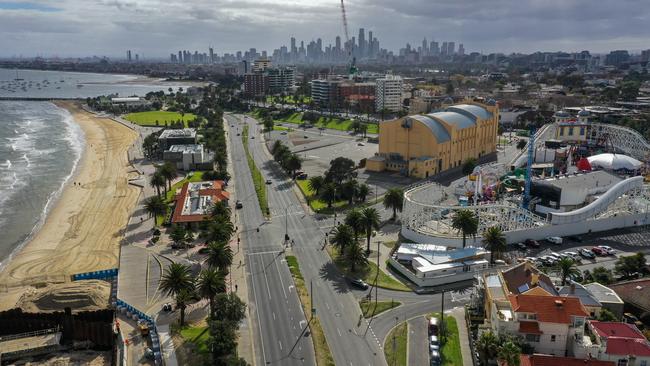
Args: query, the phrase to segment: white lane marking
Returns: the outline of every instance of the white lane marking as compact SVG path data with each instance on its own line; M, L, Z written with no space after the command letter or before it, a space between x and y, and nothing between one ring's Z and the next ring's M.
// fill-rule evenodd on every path
M342 335L340 330L337 326L337 331L339 335L339 337L342 337Z
M273 319L276 320L276 316L274 312L272 312Z
M280 279L282 291L283 291L285 299L288 299L287 294L285 290L284 282L283 282L281 273L280 272L277 262L278 261L273 261L275 262L275 266L278 273L278 275Z
M269 300L271 299L270 286L268 280L268 278L266 274L266 270L264 267L263 272L267 287L267 291Z
M264 346L264 342L262 330L261 326L261 322L259 314L259 303L256 296L255 282L253 279L251 280L253 287L254 296L255 302L255 310L257 315L257 319L259 331L259 334L261 342L261 346L263 354L263 358L264 364L267 364Z
M327 302L325 303L327 310L331 310L329 305Z
M278 339L279 346L281 351L283 349L282 344L283 343L279 340Z

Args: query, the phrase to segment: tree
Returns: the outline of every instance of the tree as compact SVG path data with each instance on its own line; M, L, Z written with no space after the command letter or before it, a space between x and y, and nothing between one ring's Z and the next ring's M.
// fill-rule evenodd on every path
M476 158L470 158L466 159L462 166L462 172L464 175L468 175L472 173L477 165L477 161Z
M368 260L361 246L355 241L348 249L346 253L344 254L344 258L346 262L350 267L351 272L354 273L358 267L363 267L368 264Z
M292 153L283 161L283 165L286 170L291 174L291 177L295 177L295 175L296 171L300 170L302 166L302 160L297 154L293 153Z
M466 209L462 209L456 211L452 218L452 227L462 234L463 244L464 249L466 245L466 239L467 235L475 236L478 230L478 219L473 211Z
M637 81L633 81L625 81L621 83L620 88L620 94L622 99L626 101L635 101L639 93L640 83Z
M158 171L157 171L152 174L150 178L149 183L151 187L155 187L157 191L157 195L161 197L161 193L160 188L163 187L165 191L165 195L167 190L166 187L166 181L163 175Z
M219 201L215 203L214 203L210 209L210 216L213 218L217 218L217 217L229 219L231 215L231 210L225 202L226 201Z
M453 95L454 93L454 87L452 82L448 82L446 86L446 94L449 95Z
M228 242L231 238L234 232L234 226L231 221L229 217L217 216L208 221L201 235L205 238L206 242Z
M359 201L364 202L366 201L366 198L369 193L370 190L368 185L364 183L360 183L357 189L357 196Z
M211 267L219 269L222 273L226 274L229 272L229 268L232 263L233 259L233 252L231 247L225 242L210 242L207 247L207 258L206 263Z
M508 366L520 366L520 357L521 351L520 347L515 344L515 343L511 341L507 341L502 344L499 348L497 356L499 360L503 362Z
M613 276L611 270L608 269L602 266L601 266L594 268L592 271L592 278L597 282L603 285L607 285L613 282Z
M522 139L520 139L517 143L516 148L519 150L521 150L525 148L527 144L527 141Z
M353 178L353 172L355 168L355 163L350 159L343 157L338 157L331 161L330 162L330 167L325 175L325 180L328 182L333 182L340 185L344 181Z
M187 304L193 300L193 295L192 290L185 288L180 291L180 292L176 294L175 299L177 308L180 309L180 327L184 326L185 317L185 313L187 306Z
M625 278L630 278L639 273L643 271L646 266L646 259L644 254L640 252L632 256L621 257L616 261L615 266L614 272L621 276Z
M330 240L331 244L339 249L339 251L342 255L344 253L346 248L356 243L354 232L352 227L345 225L338 225L335 230Z
M352 205L354 199L357 191L358 183L355 179L350 179L342 184L340 188L340 191L342 198L348 200L348 205Z
M263 123L265 131L266 132L270 134L274 127L274 121L272 117L268 115L263 118Z
M498 350L498 339L492 331L486 331L481 334L476 343L476 347L479 353L479 357L482 365L487 365L488 361L493 359L496 357Z
M392 209L393 213L391 218L393 221L396 219L396 215L397 211L401 212L403 205L403 193L402 189L398 188L390 188L384 196L384 200L383 204L386 209Z
M615 315L615 314L606 308L602 307L600 311L598 318L599 321L608 322L618 322L619 320Z
M170 235L170 237L174 243L183 243L186 237L186 231L184 226L182 225L178 225L174 224L172 228Z
M380 222L380 218L379 214L376 209L371 207L367 207L361 211L362 217L362 222L366 232L367 246L366 252L370 254L370 240L374 229L378 229Z
M169 190L171 190L171 182L176 178L177 174L177 170L175 165L170 162L165 162L158 170L162 176L166 179L169 187Z
M215 320L230 322L236 325L246 317L246 304L234 293L227 293L221 292L215 296L215 311L213 315Z
M571 258L563 257L557 262L556 267L556 271L561 278L561 282L563 286L566 284L566 279L574 277L580 275L580 271L577 267L575 263Z
M145 211L147 211L150 217L154 217L154 226L156 226L156 222L155 218L158 216L165 215L167 210L167 206L160 196L154 196L146 199L144 205Z
M358 241L358 234L365 230L365 225L363 221L363 216L360 210L354 209L347 213L344 223L349 226L353 231L355 241Z
M172 263L164 271L160 281L160 288L162 292L167 294L176 298L177 307L181 309L181 327L184 323L184 315L186 304L190 301L192 292L194 289L194 280L191 274L190 266L178 263Z
M224 275L223 273L214 268L209 268L201 271L198 278L197 285L197 291L198 295L205 299L209 299L210 318L215 314L215 298L218 294L226 291L226 285Z
M333 183L326 183L322 189L321 194L320 196L323 201L327 202L328 206L328 208L331 208L334 201L335 201L337 193L336 185Z
M324 186L325 182L324 177L322 176L312 176L309 180L308 184L308 188L312 191L313 191L315 196L318 196L319 194L320 189Z
M483 232L483 237L482 241L485 248L490 250L490 263L494 265L495 253L498 258L502 252L506 250L506 240L505 236L500 228L496 226L492 226Z
M275 140L274 144L272 146L271 150L271 154L275 156L275 152L283 146L283 143L279 140Z

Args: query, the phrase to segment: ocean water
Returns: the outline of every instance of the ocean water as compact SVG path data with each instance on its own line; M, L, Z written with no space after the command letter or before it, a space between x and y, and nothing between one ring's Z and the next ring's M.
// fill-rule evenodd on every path
M172 90L187 86L180 83L159 82L154 83L142 81L137 76L125 75L84 73L53 71L0 69L0 97L9 97L14 98L27 97L50 98L83 98L111 94L117 94L123 97L136 95L142 96L151 91L168 90L171 86Z
M75 170L84 148L83 130L74 122L69 112L48 102L16 101L0 101L0 234L0 261L5 262L12 252L22 245L38 229Z

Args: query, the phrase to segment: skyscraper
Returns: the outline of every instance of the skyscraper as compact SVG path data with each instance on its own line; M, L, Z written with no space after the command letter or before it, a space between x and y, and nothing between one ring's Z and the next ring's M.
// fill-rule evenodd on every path
M210 63L214 63L215 61L214 55L214 51L212 47L210 47L209 50L209 61Z
M434 41L433 40L430 44L430 54L433 56L438 56L440 52L439 46L438 42Z
M422 54L421 56L428 56L429 54L428 43L426 37L425 37L422 42L422 44L421 48Z
M364 27L359 29L358 46L358 56L360 57L364 57L365 53L365 31Z
M461 43L460 45L459 43L458 51L458 55L463 56L465 53L464 45Z
M131 50L127 50L127 61L129 62L133 61L132 60Z
M447 55L452 56L455 54L455 42L448 42L447 49Z
M445 56L447 55L448 47L448 42L444 42L443 41L442 46L440 50L440 54L443 56Z

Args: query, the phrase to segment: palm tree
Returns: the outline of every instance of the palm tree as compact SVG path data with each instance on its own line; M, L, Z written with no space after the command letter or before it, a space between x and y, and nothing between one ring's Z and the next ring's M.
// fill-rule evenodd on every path
M497 358L501 361L508 366L520 366L520 360L521 348L511 341L506 341L498 350Z
M334 246L338 247L341 254L345 253L345 248L352 245L356 243L354 236L353 230L350 226L346 225L337 226L333 235L330 241Z
M497 258L506 248L506 240L505 236L500 228L496 226L492 226L485 231L484 230L482 242L486 249L490 250L490 263L494 265L495 253Z
M229 206L223 201L219 201L212 205L210 209L210 216L214 218L219 217L230 218L231 214L231 210Z
M158 171L156 171L150 178L149 183L151 187L155 187L157 191L157 195L160 196L161 194L160 188L163 187L165 190L165 195L166 193L166 183L165 179L162 174Z
M343 198L348 200L348 205L352 205L354 199L357 192L358 183L355 179L350 179L342 184L341 187L341 194Z
M331 208L333 203L336 198L337 190L336 186L332 183L328 183L323 186L321 194L321 199L326 202L327 202L328 206L328 208Z
M231 238L234 232L234 226L229 217L217 216L210 220L207 224L202 234L206 241L207 242L228 242Z
M462 233L463 243L463 249L466 245L466 236L469 235L475 236L478 230L478 219L475 214L471 211L466 209L457 210L452 219L452 227L461 233Z
M372 235L373 229L378 229L380 222L380 218L379 214L375 208L369 207L361 211L362 217L362 222L366 231L367 247L366 251L369 255L370 251L370 240Z
M308 184L308 188L312 191L313 191L315 196L318 196L319 194L320 189L325 185L325 181L323 176L312 176L309 180Z
M145 210L147 211L150 217L154 217L154 226L156 225L155 218L161 215L165 215L167 210L167 206L160 196L153 196L146 199L144 205Z
M556 267L556 271L560 277L562 281L563 287L566 283L566 279L575 276L580 275L580 271L577 267L575 263L571 258L563 257L557 262Z
M291 176L291 177L295 177L295 172L299 170L302 166L302 159L296 154L292 153L282 162L284 162L284 166L286 170L290 172Z
M393 209L393 214L391 219L394 221L396 219L396 215L397 211L402 211L403 203L403 191L399 188L392 188L387 191L385 195L383 204L386 209Z
M345 220L345 224L351 227L354 233L354 240L358 242L358 236L365 228L363 221L363 216L360 210L354 209L347 213Z
M368 185L364 183L363 183L359 185L357 189L357 196L359 200L359 201L364 202L366 201L366 198L369 193L370 190Z
M213 268L209 268L201 271L198 278L197 285L197 291L199 296L209 300L210 316L214 313L214 304L215 296L226 291L226 287L224 274L218 270Z
M362 267L368 264L368 260L362 248L358 243L354 242L348 249L344 256L345 260L350 267L351 272L355 272L358 265Z
M176 307L180 309L180 327L184 326L185 315L185 311L189 302L193 300L193 294L191 290L187 289L183 289L178 293L176 294L175 299L176 303Z
M177 174L177 170L175 165L174 165L170 162L165 162L158 170L162 176L166 179L169 187L169 190L171 190L171 183L174 178L176 178Z
M190 266L178 263L173 263L167 268L166 268L160 281L160 288L165 294L175 296L177 304L177 307L181 309L181 327L184 323L184 314L186 303L190 301L192 292L194 289L194 280L191 274Z
M482 365L488 364L488 360L494 359L498 351L498 340L492 331L482 332L476 343L476 347L479 353L479 357Z
M233 252L231 247L225 242L210 242L207 247L207 262L210 267L213 267L218 269L226 275L233 260Z

